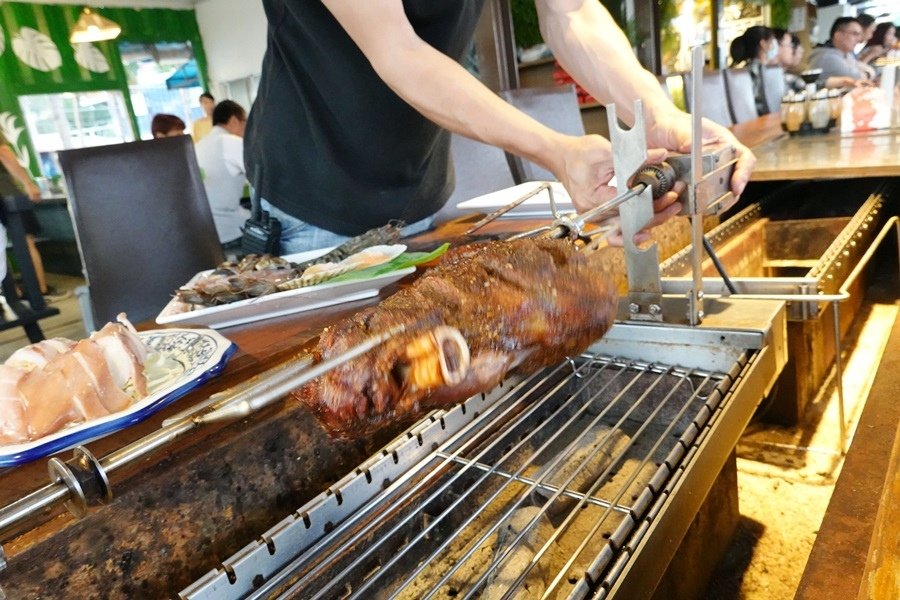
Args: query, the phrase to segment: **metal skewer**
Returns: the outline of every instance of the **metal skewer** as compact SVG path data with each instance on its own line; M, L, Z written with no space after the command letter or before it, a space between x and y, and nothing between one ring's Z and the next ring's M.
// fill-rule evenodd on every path
M579 237L582 233L585 224L608 212L614 211L621 205L631 199L640 195L649 185L644 182L640 182L625 192L583 213L559 216L550 226L544 226L512 236L508 239L518 239L535 235L546 231L548 237L559 238L570 236ZM663 190L664 194L668 189Z
M556 205L553 190L550 182L544 182L531 191L515 199L511 202L503 206L488 214L470 227L463 235L470 235L487 224L495 220L504 214L512 210L527 200L546 190L548 194L551 211L554 217L559 217Z
M313 365L311 360L305 358L292 360L267 371L251 382L241 384L164 421L161 428L98 459L84 445L74 448L74 457L66 462L54 457L48 463L50 483L0 509L0 533L62 501L76 517L83 517L91 503L107 503L112 497L108 474L167 445L203 424L245 416L281 398L285 394L336 367L360 356L406 330L407 326L401 324L370 338L340 355ZM0 560L0 571L6 561Z
M228 403L213 410L192 417L196 423L208 423L243 417L268 405L290 391L327 372L371 350L406 330L406 325L398 325L363 342L338 356L323 361L311 366L308 361L301 361L284 369L273 377L259 382L255 385L231 397Z

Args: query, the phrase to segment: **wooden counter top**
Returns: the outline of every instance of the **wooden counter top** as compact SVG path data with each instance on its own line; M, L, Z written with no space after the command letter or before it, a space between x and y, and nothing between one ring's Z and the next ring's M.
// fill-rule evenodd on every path
M890 129L863 133L843 134L835 130L823 135L791 136L781 130L780 115L771 114L731 127L735 136L754 151L758 160L750 181L853 178L866 177L900 176L900 129Z
M897 577L900 572L900 426L900 377L900 318L895 323L845 461L797 591L795 600L839 599L843 600L896 599L900 593Z

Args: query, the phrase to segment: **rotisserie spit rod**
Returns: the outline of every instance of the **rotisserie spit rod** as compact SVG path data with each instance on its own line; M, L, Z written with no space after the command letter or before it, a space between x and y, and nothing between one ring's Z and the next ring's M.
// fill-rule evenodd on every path
M363 355L405 331L409 324L398 323L323 361L315 363L306 358L294 358L261 374L252 381L215 395L190 410L167 419L159 429L98 459L82 446L75 447L73 458L68 461L52 458L47 465L52 482L0 509L0 534L61 502L77 517L83 517L89 505L108 502L112 497L108 474L165 446L204 423L242 417L269 404L326 372ZM464 376L469 366L468 346L457 330L443 326L423 329L410 339L403 356L403 375L410 385L436 386L454 383ZM0 560L1 571L6 560Z
M581 214L562 214L557 208L552 186L547 182L540 184L536 188L489 214L474 224L466 231L466 235L470 235L482 227L508 212L530 198L546 190L548 194L554 222L513 236L507 239L516 239L528 237L547 232L548 237L555 238L571 237L576 238L581 235L585 224L617 209L621 205L629 200L638 196L647 188L651 189L653 198L658 198L673 189L678 174L675 167L667 162L644 167L631 178L631 186L627 191Z
M511 241L497 241L451 248L439 265L380 303L332 325L320 337L315 353L325 359L399 323L408 323L406 332L367 355L335 369L297 390L298 398L308 406L330 434L343 438L361 437L388 425L418 416L433 408L442 408L495 387L510 370L528 373L582 352L605 333L614 319L618 298L610 279L602 272L602 260L593 254L581 252L567 240L535 238ZM467 374L458 381L434 386L409 386L397 357L406 352L408 336L419 334L418 329L446 326L459 330L468 347L471 359Z

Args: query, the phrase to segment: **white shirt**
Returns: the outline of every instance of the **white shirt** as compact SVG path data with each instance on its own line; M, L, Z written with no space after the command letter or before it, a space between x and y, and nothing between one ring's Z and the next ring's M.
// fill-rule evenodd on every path
M218 236L221 243L232 241L242 236L241 228L250 215L249 211L241 207L239 203L246 180L243 158L243 139L226 131L223 127L217 125L196 144L196 154Z

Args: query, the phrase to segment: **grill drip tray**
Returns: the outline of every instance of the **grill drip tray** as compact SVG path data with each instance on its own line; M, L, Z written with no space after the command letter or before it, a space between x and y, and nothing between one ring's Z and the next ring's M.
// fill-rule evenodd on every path
M836 293L875 238L885 218L884 194L874 192L851 216L786 220L773 220L764 216L762 204L754 204L710 232L708 238L739 294L795 294ZM691 248L687 247L667 260L660 266L664 294L683 294L690 288ZM704 293L727 295L728 291L709 259L703 262ZM788 318L795 321L816 319L820 309L817 302L796 302L788 306Z
M727 369L674 366L606 353L616 334L585 355L526 379L507 380L502 387L425 420L332 488L180 594L184 598L272 597L323 598L577 598L606 593L664 568L675 549L662 548L654 532L659 521L681 519L685 530L692 517L667 516L669 500L682 485L703 486L719 469L695 468L701 453L720 467L771 379L772 365L781 361L771 342L783 329L783 306L773 309L768 328L746 333L682 330L694 343L693 361L710 359L701 344L719 342L713 365L728 364ZM650 542L660 564L631 578L626 577L641 547ZM644 336L680 337L665 327L643 327ZM724 339L739 341L726 361L720 348Z

